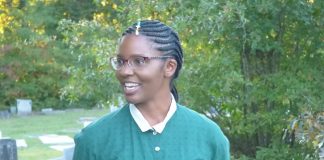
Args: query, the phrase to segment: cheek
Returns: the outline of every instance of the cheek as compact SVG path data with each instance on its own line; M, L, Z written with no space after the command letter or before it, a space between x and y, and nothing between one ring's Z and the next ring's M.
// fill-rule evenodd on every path
M153 85L158 85L162 83L163 79L163 72L160 70L154 69L153 71L153 69L149 71L142 72L141 75L138 76L142 82L147 84L148 85L152 86Z

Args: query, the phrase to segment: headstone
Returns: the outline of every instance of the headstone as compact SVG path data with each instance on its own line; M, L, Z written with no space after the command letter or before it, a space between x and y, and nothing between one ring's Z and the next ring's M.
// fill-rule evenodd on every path
M28 146L26 142L26 140L22 139L16 139L16 144L17 148L27 148Z
M10 113L12 114L16 114L17 113L17 109L16 106L11 106L10 109Z
M46 114L52 114L53 113L53 109L51 108L43 108L42 110L41 108L41 113Z
M0 109L0 119L6 119L10 117L10 114L8 110L3 110L1 111Z
M17 114L20 115L26 115L31 114L32 110L32 101L28 99L17 99Z
M86 127L94 121L95 121L96 118L92 117L94 118L88 117L86 118L85 116L83 120L80 121L83 123L83 127L85 128Z
M81 116L80 121L83 125L83 127L86 127L87 126L97 119L96 117L82 117Z
M115 111L118 110L118 107L113 105L110 105L110 113Z
M51 146L50 148L63 152L63 156L52 159L50 160L73 160L74 148L74 143L73 145L57 146Z
M0 160L17 160L17 150L16 143L14 139L0 139Z
M64 149L63 154L64 156L64 160L72 160L73 158L74 151L74 147L72 147Z
M83 125L83 127L86 127L87 126L97 119L96 117L80 117L80 121Z
M74 148L75 144L74 143L71 143L67 144L61 144L51 145L50 148L61 152L65 152L63 151L69 148Z
M74 141L71 137L64 135L48 134L49 135L45 135L39 136L39 138L43 144L70 144L74 143Z
M93 122L91 121L84 121L83 124L84 129L86 127Z
M320 160L324 160L324 140L321 142L322 144L319 149L319 156Z
M124 102L122 97L120 97L122 96L118 97L118 107L120 107L124 106Z

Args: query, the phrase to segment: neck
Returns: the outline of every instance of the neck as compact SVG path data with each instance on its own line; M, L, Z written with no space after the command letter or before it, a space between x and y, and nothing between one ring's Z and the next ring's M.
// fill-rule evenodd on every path
M171 103L171 97L170 92L169 92L159 96L157 97L159 98L155 98L147 102L139 104L136 104L136 106L151 126L152 126L161 122L164 120L169 110Z

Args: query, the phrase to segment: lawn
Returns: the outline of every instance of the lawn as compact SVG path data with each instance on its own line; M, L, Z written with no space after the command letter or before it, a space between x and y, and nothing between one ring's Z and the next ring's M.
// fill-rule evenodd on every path
M39 114L35 114L28 116L14 116L10 118L6 119L0 119L0 129L3 137L10 137L16 139L25 139L27 143L28 147L26 148L18 148L18 160L47 160L55 158L62 156L62 152L49 148L49 145L42 144L38 137L38 136L46 134L50 134L67 135L72 137L83 128L83 124L80 121L80 117L99 117L107 113L109 111L106 109L97 109L93 110L68 110L49 115Z

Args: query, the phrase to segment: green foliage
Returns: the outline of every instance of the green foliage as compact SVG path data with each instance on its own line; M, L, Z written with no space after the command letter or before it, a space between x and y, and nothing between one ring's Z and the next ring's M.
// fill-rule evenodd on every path
M322 69L318 67L323 65L323 44L321 39L324 31L319 29L323 24L318 13L322 13L323 3L318 1L314 2L294 1L285 2L281 1L219 1L215 2L201 1L194 5L182 6L189 9L180 11L178 19L179 25L183 29L186 54L184 74L182 78L185 83L179 85L185 94L183 102L202 112L209 111L211 107L215 107L219 115L215 120L225 128L225 132L229 135L234 151L238 150L248 155L255 155L259 146L267 147L281 136L281 131L287 122L289 115L296 115L306 108L306 110L322 110L323 106L323 78ZM188 22L195 25L185 27ZM186 84L190 80L190 85Z
M54 53L50 53L45 48L45 50L29 48L29 46L21 46L20 45L21 49L16 49L12 51L6 53L3 57L6 61L2 61L0 64L5 69L3 75L4 75L1 79L1 85L3 90L2 95L3 93L2 101L4 101L7 106L11 105L15 105L15 98L28 98L34 100L34 108L43 107L55 107L53 108L62 107L60 103L58 90L65 85L64 81L56 81L59 79L63 80L67 77L62 73L61 65L56 62L58 60ZM53 98L54 96L56 99L55 101Z
M285 131L282 138L286 143L290 143L292 145L296 143L301 145L303 147L307 147L308 149L312 149L311 153L313 152L314 155L318 155L320 150L323 146L324 142L324 137L323 133L324 127L324 112L314 112L308 111L306 110L297 117L292 117L289 119L290 123L285 130Z
M30 96L41 106L60 103L60 107L68 107L67 100L72 106L91 107L98 105L116 104L120 93L118 85L107 59L114 54L122 31L139 19L159 19L177 30L181 38L185 56L184 67L176 83L180 94L180 102L202 113L207 113L216 109L213 118L222 128L230 140L234 157L241 159L266 159L270 157L274 159L306 159L314 153L313 141L289 147L281 142L282 131L292 119L307 111L316 113L323 110L324 96L324 77L323 70L324 58L323 39L324 35L323 24L324 1L317 0L261 1L252 0L186 1L113 1L107 0L83 1L67 0L69 1L37 2L30 2L24 5L24 9L6 10L5 15L15 17L10 26L6 23L1 24L6 30L0 39L2 43L0 69L5 72L0 73L1 85L0 99L6 106L19 96ZM77 2L81 4L73 10Z
M295 159L312 160L316 160L318 159L318 155L312 155L308 153L312 152L311 148L309 148L301 146L296 146L293 148L289 148L288 146L280 144L276 145L275 145L268 148L261 148L257 151L255 160L271 160L290 159Z
M61 95L72 103L82 102L84 107L91 107L98 105L113 103L115 102L108 101L116 97L117 89L120 87L114 77L114 72L109 67L109 57L115 54L116 40L110 39L116 34L112 27L102 25L95 21L82 20L78 22L63 19L59 23L58 32L62 34L62 39L68 47L69 45L70 53L67 54L75 58L69 63L73 65L66 69L67 73L71 76L68 83L61 91ZM84 102L91 102L85 104L89 106L85 106Z
M41 3L37 3L34 5L25 6L24 10L12 7L10 13L14 18L15 21L12 22L12 26L6 28L6 32L2 35L0 39L2 43L0 55L1 56L0 67L1 73L0 80L1 78L0 85L1 89L0 98L2 109L3 109L16 105L16 99L21 98L27 98L33 100L33 108L37 110L44 107L63 108L68 104L64 100L60 100L60 95L58 91L66 84L67 75L62 72L65 62L69 60L69 57L64 57L66 50L60 41L56 41L56 35L48 34L46 31L51 29L45 26L47 25L51 27L55 20L51 16L51 12L54 9Z

